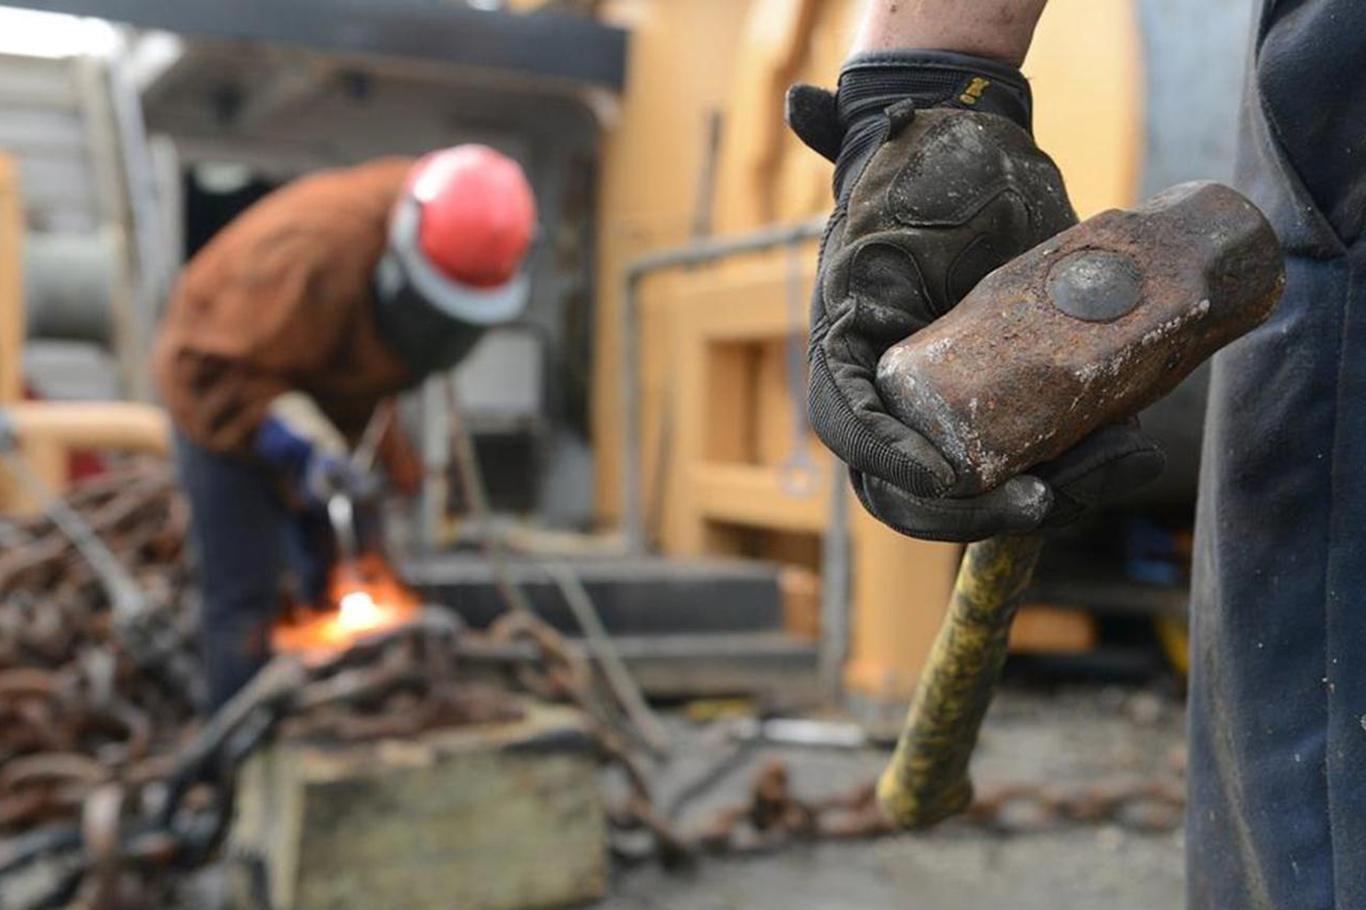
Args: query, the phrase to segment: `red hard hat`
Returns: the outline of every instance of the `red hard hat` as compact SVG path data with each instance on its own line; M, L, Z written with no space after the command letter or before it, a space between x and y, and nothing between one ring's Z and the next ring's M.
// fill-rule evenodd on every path
M537 217L534 197L522 168L512 159L484 145L467 144L427 154L412 168L407 185L408 194L419 204L421 212L416 235L421 253L435 269L456 282L485 289L505 284L517 274L533 235Z

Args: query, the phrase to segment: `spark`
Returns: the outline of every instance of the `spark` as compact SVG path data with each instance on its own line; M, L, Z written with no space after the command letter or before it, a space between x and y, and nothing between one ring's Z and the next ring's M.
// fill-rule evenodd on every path
M339 600L339 626L349 630L363 630L372 629L385 623L387 613L376 602L368 591L357 590L346 593Z

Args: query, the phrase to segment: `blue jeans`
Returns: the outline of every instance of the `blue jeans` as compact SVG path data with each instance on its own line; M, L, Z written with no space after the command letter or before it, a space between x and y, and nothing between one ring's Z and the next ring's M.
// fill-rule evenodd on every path
M1257 31L1240 154L1239 185L1269 215L1287 253L1287 292L1270 322L1215 358L1202 466L1192 598L1192 668L1190 702L1190 798L1187 835L1190 910L1355 910L1366 906L1366 235L1366 3L1361 0L1268 0Z
M206 450L177 433L177 451L181 480L192 510L192 539L199 558L202 595L201 642L207 677L210 711L217 708L246 683L269 658L269 630L281 604L285 574L292 571L301 597L312 600L320 593L325 582L326 562L319 549L325 542L325 531L316 516L299 516L287 509L278 492L277 480L266 468L248 460L226 456Z

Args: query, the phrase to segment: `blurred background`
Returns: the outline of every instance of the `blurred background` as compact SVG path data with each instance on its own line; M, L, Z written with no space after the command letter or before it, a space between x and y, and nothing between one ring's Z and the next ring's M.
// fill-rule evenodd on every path
M97 450L165 450L146 365L158 316L181 265L236 214L285 181L319 169L465 142L485 142L522 162L536 190L542 231L531 262L533 302L521 323L490 332L456 376L495 514L516 551L572 565L647 696L674 704L739 697L743 706L835 707L873 725L896 721L945 609L960 549L899 538L864 515L803 419L806 319L820 219L828 209L830 165L795 141L782 123L783 92L794 80L833 85L863 4L857 0L34 0L0 8L0 406L13 414L21 448L55 490L92 471ZM1162 482L1051 542L1015 629L1002 735L984 742L985 760L1007 768L1017 756L1042 780L1080 773L1053 754L1079 742L1084 764L1166 762L1180 741L1187 582L1206 377L1202 371L1142 418L1171 460ZM1127 205L1180 180L1231 178L1252 0L1052 0L1024 69L1034 85L1036 139L1060 164L1080 216ZM909 906L988 906L1031 889L1045 906L1174 906L1180 889L1179 830L1137 845L1091 832L1044 837L1018 858L981 841L758 863L684 885L653 871L623 880L619 907ZM429 386L403 401L403 422L422 452L426 479L419 499L394 506L394 551L409 583L479 627L498 610L497 578L471 542L442 393ZM540 614L568 633L576 628L557 591L530 563L511 565ZM21 484L0 469L0 514L22 516L36 506ZM90 410L43 416L50 402L90 402ZM1113 878L1086 879L1101 856ZM840 775L816 763L811 780Z

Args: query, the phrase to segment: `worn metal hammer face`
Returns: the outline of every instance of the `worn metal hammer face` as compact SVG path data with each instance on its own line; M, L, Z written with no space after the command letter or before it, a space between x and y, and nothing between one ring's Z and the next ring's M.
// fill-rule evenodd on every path
M935 443L956 471L955 495L974 495L1063 452L1094 430L1130 417L1165 394L1215 351L1265 320L1284 285L1283 260L1275 234L1254 206L1230 188L1200 182L1175 187L1131 212L1109 211L1068 230L988 275L952 312L886 352L879 366L878 387L888 411ZM924 827L965 809L972 797L968 763L1006 653L1010 624L1040 549L1038 537L997 537L968 547L945 619L916 691L897 750L879 782L878 797L889 818L903 827Z
M1255 207L1235 191L1214 183L1189 183L1172 188L1133 211L1107 211L1067 231L991 273L949 314L887 351L879 364L877 387L889 412L933 441L958 473L953 496L979 493L1040 462L1055 458L1098 427L1126 419L1167 393L1216 350L1263 322L1279 297L1285 277L1276 235Z

